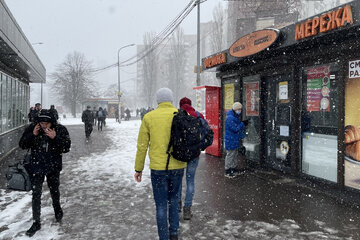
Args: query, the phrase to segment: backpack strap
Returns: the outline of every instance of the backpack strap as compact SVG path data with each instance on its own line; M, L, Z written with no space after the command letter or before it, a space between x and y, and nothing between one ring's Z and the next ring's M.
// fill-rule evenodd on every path
M173 143L173 139L172 128L173 123L172 121L171 127L170 134L171 132L170 137L170 138L168 146L166 153L168 154L166 167L166 171L168 171L168 168L171 155L170 150ZM174 116L178 113L176 112L172 113L174 114Z
M196 110L197 118L201 118L201 116L199 112L197 111Z

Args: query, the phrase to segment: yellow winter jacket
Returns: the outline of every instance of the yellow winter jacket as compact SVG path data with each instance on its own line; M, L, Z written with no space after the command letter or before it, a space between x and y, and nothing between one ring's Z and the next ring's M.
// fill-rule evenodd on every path
M166 166L168 154L166 153L168 145L170 139L171 129L172 120L174 115L173 113L179 111L169 102L159 103L158 108L146 114L143 119L139 132L137 143L137 149L135 165L135 171L143 171L144 167L145 159L148 148L149 146L150 169L155 170L166 170ZM170 157L168 170L186 168L186 163L177 160L172 157Z

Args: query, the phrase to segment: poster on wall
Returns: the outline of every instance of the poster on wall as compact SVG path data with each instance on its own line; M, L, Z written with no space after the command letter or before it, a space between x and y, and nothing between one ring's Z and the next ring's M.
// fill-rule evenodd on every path
M259 82L251 82L247 83L244 83L246 90L246 116L259 116Z
M307 69L307 112L322 111L330 111L330 65L325 65L327 66L322 66L310 68Z
M345 82L345 134L344 138L345 148L345 185L352 188L360 189L360 126L360 100L359 96L360 88L360 77L356 78L349 72L348 77ZM349 69L351 67L349 63Z
M232 107L234 103L234 84L232 83L230 84L225 84L224 87L224 108L225 110L229 110L233 108Z

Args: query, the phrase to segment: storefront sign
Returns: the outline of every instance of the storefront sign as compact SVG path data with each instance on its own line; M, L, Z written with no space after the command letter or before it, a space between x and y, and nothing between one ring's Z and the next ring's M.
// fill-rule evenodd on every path
M354 61L350 61L349 63L349 67L348 78L360 78L360 60L356 60Z
M245 57L259 52L267 48L273 44L277 39L279 34L279 31L274 29L264 29L266 30L262 30L254 32L244 36L236 41L230 48L229 51L230 55L236 57Z
M233 103L234 105L234 84L225 84L224 87L224 109L227 110L233 109L232 108Z
M330 66L329 65L317 67L307 69L307 112L318 111L330 111Z
M354 20L353 19L351 7L350 5L346 5L345 7L322 14L320 17L315 17L296 25L295 34L295 41L299 40L313 36L317 35L319 32L322 33L326 32L345 26L345 23L349 24L353 24Z
M246 116L259 116L259 82L247 82L249 83L244 83L246 91Z
M209 57L204 60L204 68L210 68L219 65L223 63L226 63L226 53L222 53L212 56Z
M287 81L285 82L280 82L279 85L279 100L287 100L288 98L288 83Z

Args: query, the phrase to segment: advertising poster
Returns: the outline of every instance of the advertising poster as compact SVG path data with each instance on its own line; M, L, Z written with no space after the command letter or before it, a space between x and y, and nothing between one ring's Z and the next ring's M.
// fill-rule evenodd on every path
M232 105L234 104L234 85L233 83L231 84L225 84L224 87L224 108L225 110L229 110L232 109Z
M359 96L360 90L360 78L355 78L349 75L345 83L345 134L344 138L345 146L345 185L353 188L360 189L360 128L360 100Z
M321 66L307 69L307 111L311 112L318 111L330 111L330 66Z
M259 82L251 82L247 83L244 83L246 90L246 116L259 116Z

